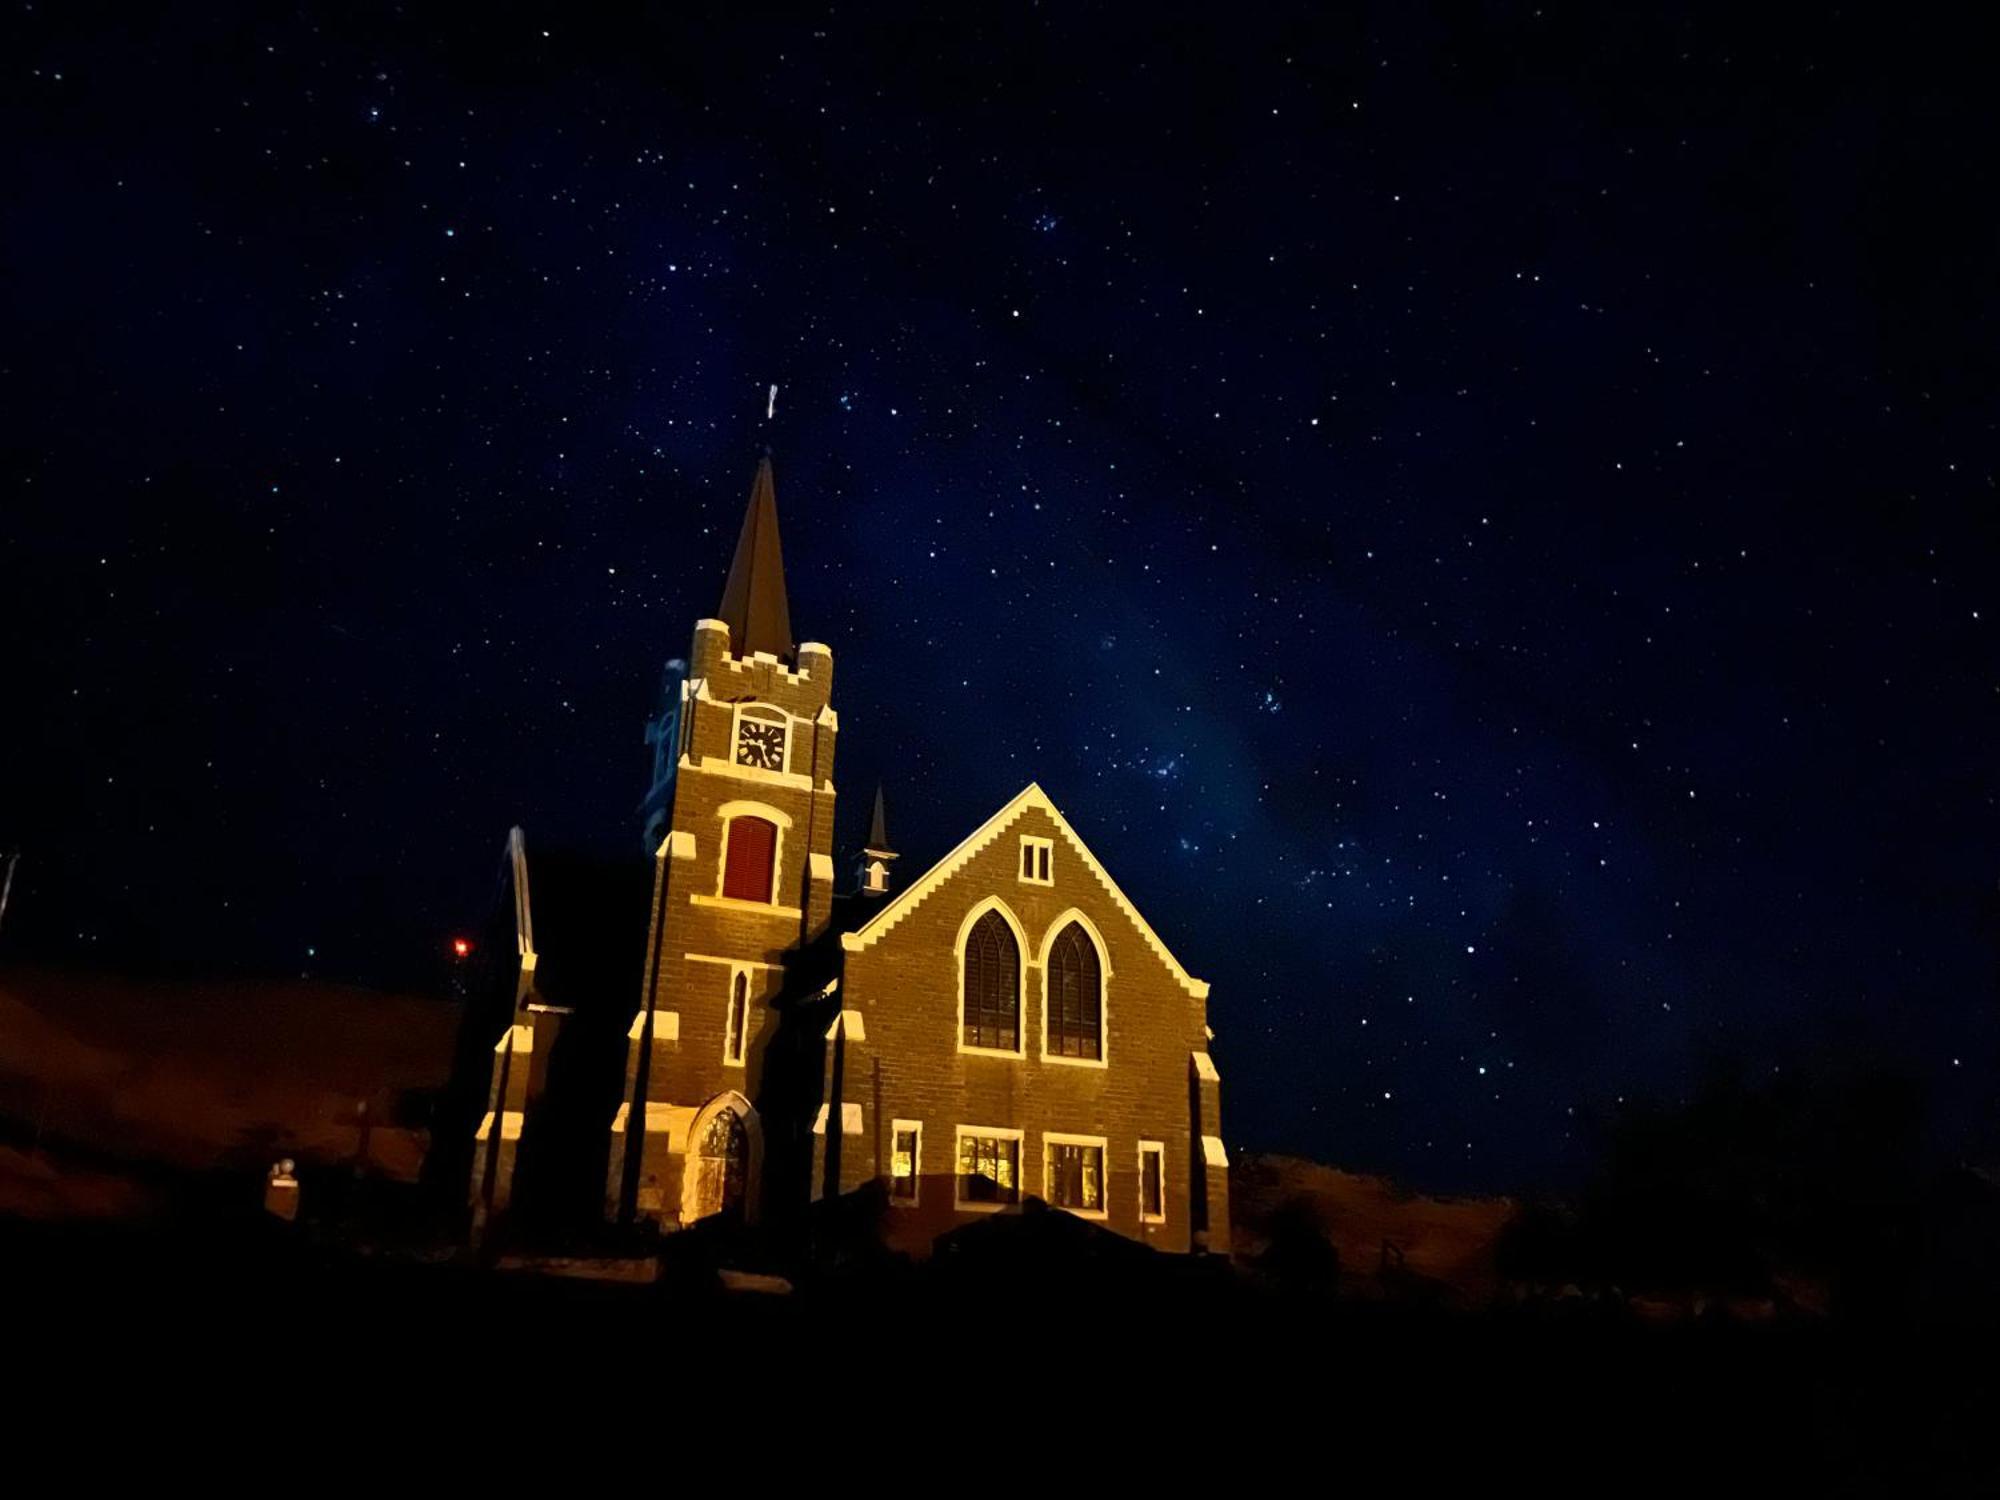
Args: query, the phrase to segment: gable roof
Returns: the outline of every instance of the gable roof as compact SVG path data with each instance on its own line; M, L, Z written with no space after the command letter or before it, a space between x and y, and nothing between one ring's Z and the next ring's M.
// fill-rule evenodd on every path
M1206 1000L1210 984L1195 978L1180 964L1037 783L1031 783L942 859L874 913L870 920L840 938L844 951L863 951L884 936L1030 808L1043 812L1178 982L1193 998Z

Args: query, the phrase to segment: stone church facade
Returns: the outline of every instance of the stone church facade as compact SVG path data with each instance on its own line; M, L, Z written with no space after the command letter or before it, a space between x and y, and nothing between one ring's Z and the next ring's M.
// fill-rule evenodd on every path
M833 653L825 644L792 641L769 458L760 465L717 617L696 621L686 675L655 728L655 786L646 803L654 888L642 992L626 1036L623 1093L611 1118L603 1201L608 1218L675 1229L706 1222L805 1222L820 1204L872 1200L883 1239L922 1254L940 1234L1035 1199L1166 1251L1228 1249L1227 1174L1203 983L1184 968L1041 787L1030 784L926 872L899 883L879 792L868 838L845 879L835 866ZM506 1207L513 1141L532 1131L552 1026L534 1004L532 940L525 940L517 1019L500 1040L473 1168L474 1211L482 1218ZM517 904L525 914L526 868L517 858Z

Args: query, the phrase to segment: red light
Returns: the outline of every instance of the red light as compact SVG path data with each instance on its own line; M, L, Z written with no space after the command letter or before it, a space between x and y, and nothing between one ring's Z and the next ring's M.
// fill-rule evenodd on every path
M463 937L452 940L452 950L455 956L462 959L468 956L472 950L472 943Z

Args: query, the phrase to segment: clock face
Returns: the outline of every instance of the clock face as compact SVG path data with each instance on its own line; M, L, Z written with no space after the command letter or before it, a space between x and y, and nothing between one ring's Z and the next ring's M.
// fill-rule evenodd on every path
M743 765L776 771L783 770L786 733L784 725L743 718L738 725L737 761Z

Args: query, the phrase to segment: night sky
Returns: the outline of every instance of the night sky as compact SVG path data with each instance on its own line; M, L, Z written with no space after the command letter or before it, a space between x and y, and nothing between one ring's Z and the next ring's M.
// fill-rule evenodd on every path
M911 876L1032 779L1044 786L1189 968L1209 980L1230 1137L1442 1187L1518 1186L1576 1173L1620 1099L1682 1096L1718 1057L1758 1074L1885 1063L1925 1080L1945 1150L1991 1147L2000 917L2000 574L1995 419L2000 410L2000 148L1984 47L1901 8L1608 14L1598 5L855 7L579 19L574 6L480 7L462 25L430 6L12 7L4 35L0 845L25 851L0 954L187 973L282 973L435 988L446 938L484 916L509 824L540 846L635 854L661 670L715 605L758 453L773 448L796 632L835 650L844 846L858 842L878 779Z

